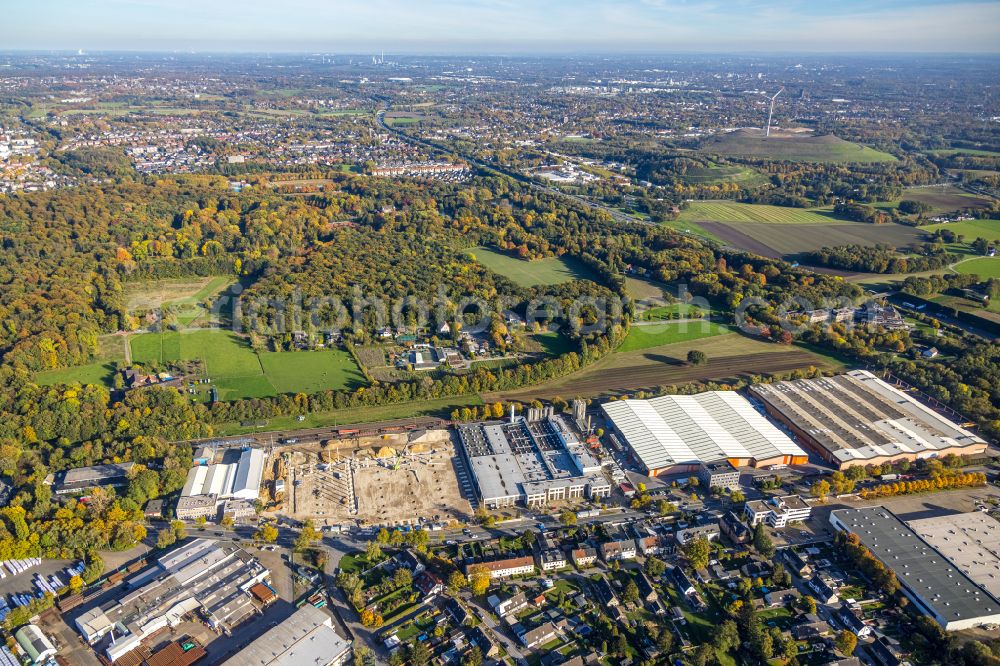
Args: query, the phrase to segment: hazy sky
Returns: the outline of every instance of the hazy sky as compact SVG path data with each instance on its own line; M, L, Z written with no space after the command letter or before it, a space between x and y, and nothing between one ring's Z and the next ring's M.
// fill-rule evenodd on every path
M6 0L0 17L0 49L28 49L371 52L383 49L388 53L660 52L827 51L1000 52L1000 1L996 0L486 0Z

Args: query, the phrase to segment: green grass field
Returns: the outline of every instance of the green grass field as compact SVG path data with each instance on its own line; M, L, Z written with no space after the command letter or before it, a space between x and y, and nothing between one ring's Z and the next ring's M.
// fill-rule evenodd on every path
M763 158L763 159L826 163L853 163L893 162L897 159L889 154L830 135L822 136L800 135L773 135L765 140L759 130L741 130L709 138L701 145L700 151L706 153Z
M829 224L838 220L830 210L793 208L767 205L751 204L723 201L697 201L691 203L680 215L679 221L693 221L744 222L778 224Z
M495 273L502 275L519 285L528 287L533 286L559 284L577 279L592 279L593 274L577 261L566 257L553 257L531 261L522 260L485 247L477 247L470 252L479 263Z
M78 383L82 385L93 384L111 386L114 370L114 364L109 361L102 361L83 365L66 368L62 368L40 372L36 374L34 379L37 384L46 386L57 384L67 384Z
M429 415L448 417L453 409L468 406L481 406L484 402L479 396L469 395L411 402L375 407L369 407L309 413L302 422L293 416L276 417L269 420L265 430L287 430L297 428L313 428L355 423L362 423ZM243 434L260 430L255 428L242 426L237 423L218 424L213 430L217 436L227 436Z
M623 353L682 342L686 342L728 333L729 329L723 325L708 321L684 321L638 326L632 325L625 340L616 351Z
M938 156L952 156L957 154L979 156L996 157L1000 157L1000 152L976 149L941 149L937 150L926 151L930 154Z
M711 164L710 166L699 168L689 168L681 178L685 183L693 185L706 185L732 183L737 183L749 186L761 184L768 182L767 176L750 168L734 165L723 165Z
M1000 257L980 257L955 264L953 268L956 272L964 274L975 274L984 279L989 278L1000 278Z
M939 229L951 231L964 236L967 243L981 237L994 241L1000 241L1000 220L989 219L987 220L973 220L921 226L919 229L924 232L931 233Z
M283 393L314 392L329 389L353 388L364 384L363 376L350 355L344 351L330 350L287 352L255 352L246 341L231 332L219 329L202 329L193 331L140 334L131 339L133 361L140 363L163 363L182 360L199 360L203 362L206 374L218 388L220 400L271 396Z

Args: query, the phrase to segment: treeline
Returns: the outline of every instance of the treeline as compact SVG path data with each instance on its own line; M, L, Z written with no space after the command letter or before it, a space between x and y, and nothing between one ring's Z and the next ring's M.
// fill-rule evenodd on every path
M963 473L943 475L933 479L924 479L881 484L870 488L863 489L858 495L863 499L874 499L921 493L970 487L980 487L986 485L986 474L978 473Z
M884 593L890 595L894 594L900 587L894 572L886 567L882 562L872 555L868 548L862 544L858 535L853 533L837 532L834 541L835 545L852 563L856 567Z
M927 276L909 276L903 281L900 290L905 293L917 296L923 296L955 290L970 288L980 284L979 276L972 274L940 274ZM1000 280L993 278L987 282L987 294L995 294L1000 295Z
M805 252L799 255L802 262L807 264L853 271L876 273L903 273L927 271L944 267L959 260L959 255L927 247L923 248L928 254L914 255L905 255L900 253L893 247L885 245L866 246L860 245L845 245L847 246L825 247L815 251Z

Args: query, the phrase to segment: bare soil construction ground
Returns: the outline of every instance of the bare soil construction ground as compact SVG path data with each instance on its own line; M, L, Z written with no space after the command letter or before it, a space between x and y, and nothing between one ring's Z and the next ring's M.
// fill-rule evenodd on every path
M297 520L313 519L319 525L355 522L377 525L409 524L419 517L437 520L468 519L472 513L471 506L460 490L454 460L456 452L447 430L429 431L418 444L408 445L405 436L380 438L364 443L353 440L339 440L320 445L287 447L275 452L281 459L277 467L284 467L286 482L285 499L278 511ZM273 479L273 467L269 465L265 480Z

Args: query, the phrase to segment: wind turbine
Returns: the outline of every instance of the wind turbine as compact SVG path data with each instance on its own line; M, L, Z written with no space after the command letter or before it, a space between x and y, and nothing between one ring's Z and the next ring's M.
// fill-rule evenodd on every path
M769 133L773 111L774 105L776 98L783 92L784 88L783 85L779 90L774 96L770 98L770 105L766 129L765 132L765 138L769 137Z

